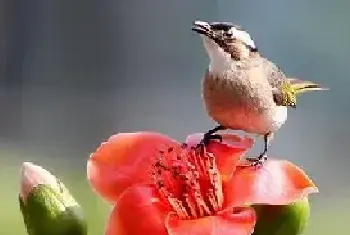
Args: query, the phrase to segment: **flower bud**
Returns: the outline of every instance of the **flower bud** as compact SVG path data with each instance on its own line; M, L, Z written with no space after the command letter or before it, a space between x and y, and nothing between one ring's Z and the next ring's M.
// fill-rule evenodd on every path
M310 214L310 209L308 199L306 196L305 198L291 204L287 205L280 206L272 205L255 205L254 208L257 214L257 218L258 218L253 235L298 235L303 234L309 220Z
M46 170L41 167L28 162L24 162L22 167L21 176L19 201L21 210L28 235L87 235L87 227L82 208L81 207L72 196L64 185L54 176Z

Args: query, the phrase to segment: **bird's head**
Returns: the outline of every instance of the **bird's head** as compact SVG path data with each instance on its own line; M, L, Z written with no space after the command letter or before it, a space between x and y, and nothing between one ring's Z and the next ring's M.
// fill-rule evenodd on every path
M215 22L195 21L192 26L192 30L198 33L203 39L204 46L210 58L211 62L220 61L220 64L226 60L230 60L231 63L233 60L238 61L248 57L252 54L251 53L257 52L257 48L255 44L250 35L239 26L231 23L225 22Z

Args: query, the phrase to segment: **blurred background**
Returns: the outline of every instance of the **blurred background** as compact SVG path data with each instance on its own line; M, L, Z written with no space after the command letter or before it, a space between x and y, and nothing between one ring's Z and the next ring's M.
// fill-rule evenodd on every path
M25 234L17 201L19 168L22 161L30 161L43 166L61 178L85 208L90 226L90 234L103 234L104 222L111 208L91 191L85 177L86 160L90 153L113 133L143 130L155 130L181 140L190 132L204 132L215 124L205 115L200 96L200 81L209 62L199 37L189 30L195 19L236 22L250 32L263 54L282 68L288 75L318 82L330 88L330 91L303 95L299 100L298 109L289 111L289 120L276 135L270 151L270 155L286 158L303 167L319 186L320 194L311 196L312 216L306 235L344 234L350 217L348 212L350 208L349 157L350 114L349 93L350 30L348 29L350 2L345 0L332 1L274 0L269 1L235 0L176 0L171 1L153 0L144 1L40 0L1 0L0 12L0 183L1 187L0 204L2 211L0 215L0 234ZM262 147L260 140L252 154Z

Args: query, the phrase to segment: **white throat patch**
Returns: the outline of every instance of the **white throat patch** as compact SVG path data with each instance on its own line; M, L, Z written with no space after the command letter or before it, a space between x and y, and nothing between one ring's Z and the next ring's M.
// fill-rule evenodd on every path
M229 53L225 52L220 46L210 39L205 36L202 36L204 44L204 46L209 56L210 60L209 71L212 73L217 74L221 74L221 73L226 71L232 67L233 63L233 61Z

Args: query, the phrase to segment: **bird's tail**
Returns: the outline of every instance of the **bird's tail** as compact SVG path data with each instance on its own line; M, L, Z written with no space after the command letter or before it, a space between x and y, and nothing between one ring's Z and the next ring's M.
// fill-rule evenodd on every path
M318 91L329 90L329 88L324 87L311 81L307 81L296 78L288 78L289 82L290 80L291 88L296 92L294 93L298 94L311 91Z

